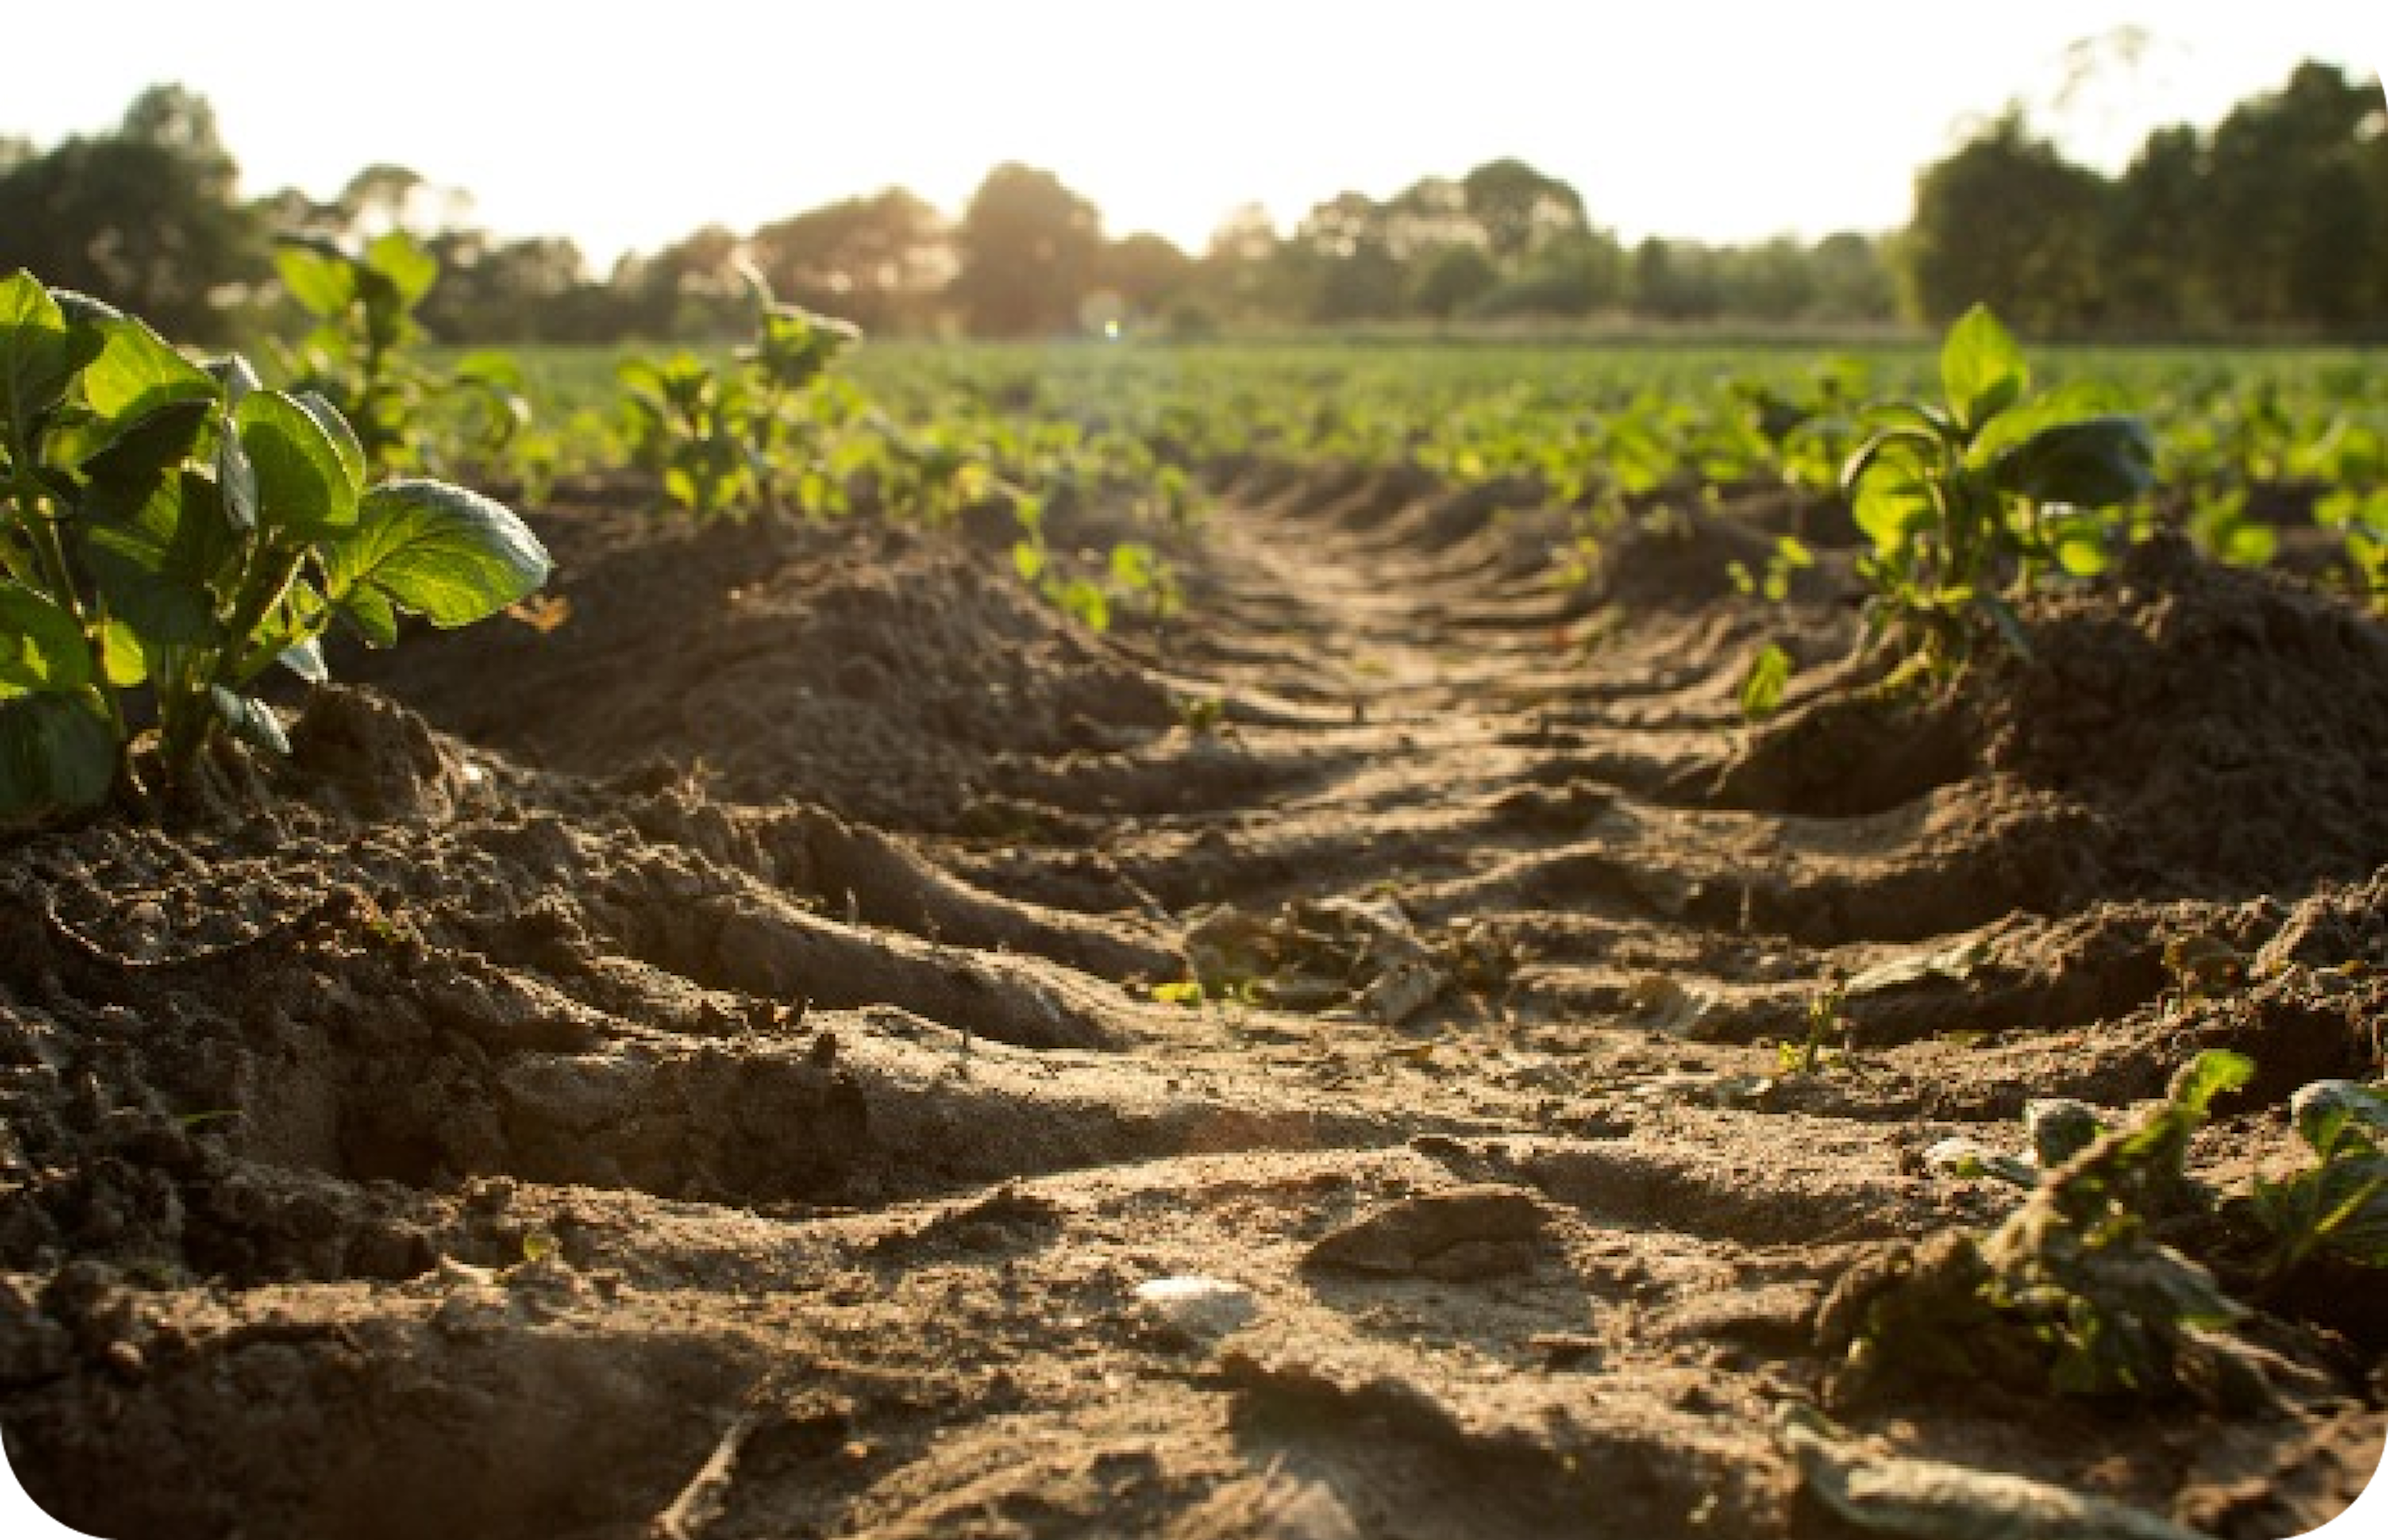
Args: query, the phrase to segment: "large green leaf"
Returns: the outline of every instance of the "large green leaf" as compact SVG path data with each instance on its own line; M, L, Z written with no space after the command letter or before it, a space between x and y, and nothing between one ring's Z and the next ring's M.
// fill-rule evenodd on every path
M1929 490L1917 479L1886 465L1861 481L1852 502L1852 515L1859 527L1872 539L1877 551L1891 552L1904 548L1917 532L1928 526L1936 510Z
M95 326L70 322L54 296L27 271L20 270L0 280L0 415L25 435L36 418L57 404L80 371L100 351L103 340Z
M338 315L357 296L356 271L346 257L329 241L286 236L274 254L275 265L286 286L304 309L319 318Z
M1976 304L1952 325L1943 344L1939 360L1943 385L1950 409L1963 428L1973 433L2022 398L2028 385L2028 371L2018 343L1986 306Z
M44 594L0 577L0 701L27 694L71 691L83 688L92 677L92 654L74 614Z
M384 484L364 494L356 525L323 547L329 598L371 640L385 645L394 638L394 610L414 612L445 629L481 620L538 589L552 570L548 552L513 511L464 488L432 480L406 479Z
M212 582L228 564L235 544L217 483L195 472L184 470L156 484L147 499L110 518L87 521L82 530L83 558L111 614L131 626L146 645L209 645L219 639Z
M77 511L85 519L107 519L114 511L139 506L161 480L178 471L197 453L209 429L216 403L211 397L172 401L148 412L83 457L80 466L86 486Z
M2039 394L2003 411L1980 431L1967 449L1967 462L1977 470L2041 430L2065 423L2128 414L2132 404L2127 393L2109 384L2098 381L2073 381Z
M135 425L160 409L182 403L213 400L221 392L214 379L138 319L125 318L102 325L103 347L83 372L83 398L92 410L119 432Z
M2039 503L2063 503L2083 508L2104 508L2127 501L2153 486L2156 446L2148 426L2136 417L2105 416L2046 427L1994 458L1989 469L1993 483L2001 489Z
M365 247L365 267L387 279L396 292L402 308L410 309L419 303L436 283L439 270L438 260L417 240L404 231L391 231L376 238Z
M332 444L350 486L362 490L368 468L365 453L354 429L337 406L320 393L311 390L295 392L293 399L315 420Z
M349 460L314 413L298 399L278 390L260 390L243 398L234 412L239 438L256 475L258 525L262 529L311 540L354 525L358 515L359 488Z
M0 816L18 816L44 811L96 805L107 798L114 781L119 749L113 729L99 701L86 691L70 694L42 694L0 703Z

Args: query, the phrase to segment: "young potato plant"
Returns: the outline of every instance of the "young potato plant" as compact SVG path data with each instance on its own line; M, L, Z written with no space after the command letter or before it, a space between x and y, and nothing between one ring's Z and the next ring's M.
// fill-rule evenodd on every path
M1989 1378L2015 1386L2091 1396L2154 1396L2179 1389L2238 1405L2263 1398L2262 1381L2229 1331L2248 1314L2204 1267L2155 1238L2152 1223L2191 1201L2184 1158L2216 1096L2248 1083L2255 1067L2242 1054L2208 1049L2178 1072L2166 1098L2126 1126L2097 1132L2067 1125L2022 1205L1988 1232L1945 1231L1876 1285L1828 1306L1849 1332L1851 1370L1861 1375L1906 1370Z
M2298 1133L2315 1155L2316 1165L2280 1183L2257 1180L2251 1198L2255 1217L2272 1236L2275 1248L2264 1272L2267 1283L2279 1281L2316 1255L2330 1255L2365 1267L2388 1267L2388 1087L2329 1079L2304 1086L2291 1102L2291 1118Z
M1166 622L1184 613L1184 598L1174 566L1147 542L1118 541L1110 549L1101 577L1072 570L1049 547L1043 528L1044 504L1037 497L1015 497L1012 510L1023 532L1011 548L1015 573L1049 602L1097 633L1110 630L1117 603L1138 601L1155 622Z
M2142 421L2118 411L2112 392L2092 384L2068 385L2034 397L2022 349L1988 309L1977 305L1952 325L1939 354L1943 401L1897 401L1875 410L1878 425L1851 454L1841 477L1857 522L1874 547L1859 566L1874 591L1867 611L1869 637L1888 637L1903 656L1942 675L1961 667L1986 629L2019 651L2028 650L2012 599L2051 572L2088 575L2104 569L2114 522L2108 513L2153 486L2155 443Z
M861 337L852 324L777 301L759 271L743 270L757 308L756 341L737 351L738 368L720 370L684 351L662 361L632 358L619 366L616 376L627 389L633 458L662 479L667 498L701 523L725 517L742 523L754 510L834 512L844 508L844 486L825 467L828 432L862 410L851 393L834 390L825 374L834 360Z
M426 336L414 313L438 279L438 259L410 234L392 230L352 254L329 238L302 234L278 236L274 261L286 290L316 322L311 333L279 360L294 391L311 391L326 400L349 423L368 465L382 472L423 468L436 458L429 452L426 406L438 397L456 398L470 452L484 461L502 456L532 416L520 368L505 354L485 351L469 356L444 380L420 364L415 354Z
M19 271L0 282L0 817L97 804L112 792L180 789L218 734L286 751L278 720L249 687L277 663L312 682L327 676L318 640L336 619L375 647L393 644L405 612L448 628L487 617L537 590L551 567L542 547L510 510L462 487L421 478L366 485L368 458L349 423L320 394L265 389L239 357L197 366L140 321Z

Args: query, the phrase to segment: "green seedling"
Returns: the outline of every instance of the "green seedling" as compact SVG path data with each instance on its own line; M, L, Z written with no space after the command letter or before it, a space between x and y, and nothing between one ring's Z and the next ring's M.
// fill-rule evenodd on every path
M1846 1059L1850 1023L1846 1015L1847 991L1845 980L1835 975L1811 997L1806 1011L1806 1032L1800 1043L1785 1042L1778 1046L1778 1067L1781 1074L1812 1074ZM1827 1046L1828 1038L1841 1039L1838 1048Z
M1744 721L1756 724L1772 716L1780 710L1795 666L1791 655L1778 644L1767 643L1753 657L1744 675L1736 697Z
M19 271L0 286L0 816L97 804L111 792L183 787L209 743L223 734L274 751L288 749L276 716L250 689L276 663L314 683L327 677L319 638L337 621L375 647L395 643L403 613L451 627L491 615L540 587L550 569L546 551L512 511L460 486L419 478L366 485L367 456L345 417L320 394L267 390L237 356L201 368L138 320ZM135 730L142 712L155 719L153 752Z
M2388 615L2388 486L2378 486L2364 490L2343 486L2318 499L2314 510L2318 524L2339 531L2344 542L2344 553L2356 589L2374 611Z
M667 498L702 523L723 517L743 519L759 499L759 482L749 442L750 395L743 383L683 351L663 360L639 358L623 360L616 374L626 390L632 461L660 477Z
M2210 1049L2176 1075L2167 1097L2126 1126L2095 1134L2068 1157L2044 1169L2020 1206L1988 1232L1943 1231L1874 1286L1834 1306L1852 1325L1851 1364L1861 1374L1900 1366L2085 1395L2153 1395L2182 1389L2234 1404L2263 1397L2262 1383L2226 1332L2247 1314L2203 1266L2153 1238L2153 1221L2182 1206L2190 1188L2183 1169L2188 1145L2218 1094L2247 1083L2255 1067L2240 1054ZM2083 1130L2072 1119L2050 1132L2049 1155L2071 1147Z
M1814 566L1814 556L1805 543L1789 535L1778 536L1762 573L1754 574L1746 562L1736 560L1728 563L1727 573L1737 592L1747 597L1759 597L1770 603L1780 604L1787 600L1794 574Z
M2093 385L2066 385L2034 397L2021 347L1987 308L1976 306L1951 326L1939 355L1943 401L1901 400L1875 410L1879 424L1850 456L1841 477L1857 522L1873 544L1859 568L1874 590L1866 611L1869 637L1887 637L1902 656L1943 675L1963 665L1986 629L2020 652L2029 650L2013 598L2053 572L2085 575L2103 570L2115 522L2106 514L2153 486L2154 441L2141 420L2115 410L2113 394Z
M1213 696L1181 698L1176 703L1176 713L1180 722L1189 734L1199 738L1208 738L1218 734L1228 726L1226 704L1223 697Z
M1014 572L1046 600L1089 629L1101 633L1111 628L1117 605L1131 601L1140 603L1154 621L1165 622L1183 613L1184 599L1174 566L1145 541L1124 541L1111 546L1100 577L1070 569L1048 541L1044 525L1045 499L1023 492L1007 483L1005 486L1020 533L1010 549Z
M2252 1195L2254 1214L2273 1238L2273 1250L2262 1271L2265 1288L2275 1286L2312 1257L2324 1255L2366 1267L2388 1267L2388 1087L2330 1079L2303 1087L2291 1101L2291 1117L2297 1132L2314 1155L2316 1165L2280 1183L2257 1180Z
M1157 1003L1177 1005L1197 1010L1206 1003L1208 994L1205 985L1197 978L1181 980L1154 984L1150 989L1150 997Z
M1184 611L1184 598L1174 565L1145 541L1123 541L1112 545L1107 562L1112 587L1123 595L1142 604L1154 621L1164 622L1180 616Z

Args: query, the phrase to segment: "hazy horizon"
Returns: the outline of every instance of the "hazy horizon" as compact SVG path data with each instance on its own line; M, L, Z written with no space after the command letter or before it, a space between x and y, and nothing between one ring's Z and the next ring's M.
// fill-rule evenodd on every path
M288 41L316 35L285 0L243 7L235 27L214 13L127 0L107 47L12 85L0 131L46 144L109 128L144 86L177 81L209 99L251 196L289 185L325 199L366 164L394 162L472 198L468 219L504 236L568 235L601 273L624 251L651 251L710 222L742 231L821 204L900 184L955 215L994 164L1017 159L1051 171L1099 208L1111 235L1152 231L1197 252L1232 208L1258 202L1283 230L1339 191L1388 196L1415 181L1513 155L1577 187L1594 222L1632 242L1648 234L1722 244L1894 229L1907 221L1913 172L2013 101L2077 160L2115 170L2153 126L2214 120L2310 57L2377 78L2382 26L2355 4L2153 7L2107 0L2014 0L1963 36L1917 29L1912 9L1861 0L1783 9L1687 3L1620 24L1518 0L1467 6L1275 6L1225 0L1188 24L1062 0L991 9L920 0L849 11L806 25L781 9L715 3L678 6L666 28L641 27L630 14L420 3L358 63L306 69Z

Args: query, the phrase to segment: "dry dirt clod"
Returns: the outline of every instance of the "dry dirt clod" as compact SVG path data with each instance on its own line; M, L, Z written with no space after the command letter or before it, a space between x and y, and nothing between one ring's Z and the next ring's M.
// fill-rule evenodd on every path
M1544 1223L1543 1205L1533 1195L1518 1188L1485 1184L1399 1199L1324 1236L1305 1252L1303 1266L1315 1269L1385 1275L1420 1274L1455 1281L1531 1270L1538 1258Z

